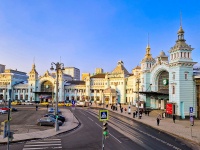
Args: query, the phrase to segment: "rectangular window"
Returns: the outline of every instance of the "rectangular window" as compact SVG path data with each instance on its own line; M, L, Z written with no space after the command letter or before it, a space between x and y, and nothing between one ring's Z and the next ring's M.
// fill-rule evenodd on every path
M175 80L175 74L173 74L173 80Z
M172 86L172 94L175 94L175 86Z
M185 80L189 79L188 78L188 74L186 72L185 74Z

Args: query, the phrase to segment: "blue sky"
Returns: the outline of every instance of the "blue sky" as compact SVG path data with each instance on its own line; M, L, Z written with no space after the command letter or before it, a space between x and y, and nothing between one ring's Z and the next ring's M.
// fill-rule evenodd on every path
M5 64L7 69L15 69L29 73L35 57L35 61L37 72L41 75L51 67L51 62L59 62L60 58L66 67L75 67L80 69L81 73L86 72L94 73L95 68L103 68L105 72L111 72L116 66L118 61L122 60L126 68L129 72L140 63L144 56L147 43L147 36L149 32L151 51L153 57L157 57L162 49L169 56L168 50L174 45L177 38L177 32L180 26L180 10L182 13L182 25L185 32L185 36L186 42L194 48L193 55L193 61L200 62L200 0L185 1L177 0L86 0L0 0L0 64Z

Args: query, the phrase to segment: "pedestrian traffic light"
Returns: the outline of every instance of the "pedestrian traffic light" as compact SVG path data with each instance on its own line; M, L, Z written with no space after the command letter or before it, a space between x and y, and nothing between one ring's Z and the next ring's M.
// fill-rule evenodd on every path
M108 136L108 123L107 122L103 122L103 134L105 138Z
M3 135L3 138L6 138L7 136L7 121L3 121L5 122L1 122L1 133L0 131L1 135Z

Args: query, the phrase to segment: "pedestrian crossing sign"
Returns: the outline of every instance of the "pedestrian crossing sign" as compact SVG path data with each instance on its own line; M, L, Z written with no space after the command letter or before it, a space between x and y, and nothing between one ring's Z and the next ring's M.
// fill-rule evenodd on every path
M100 121L104 121L108 120L108 110L99 110L99 119Z

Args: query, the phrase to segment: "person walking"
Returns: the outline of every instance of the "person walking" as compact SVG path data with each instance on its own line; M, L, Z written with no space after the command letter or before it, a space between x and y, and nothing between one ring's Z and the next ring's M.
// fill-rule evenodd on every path
M123 113L123 107L121 107L121 113Z
M157 125L158 127L161 119L161 115L160 114L158 115L156 121L157 119Z
M129 105L128 110L128 114L131 114L131 109Z
M38 105L36 105L36 111L38 111Z
M136 118L137 117L138 111L136 109L135 114Z
M173 121L175 124L176 117L174 113L173 116Z

